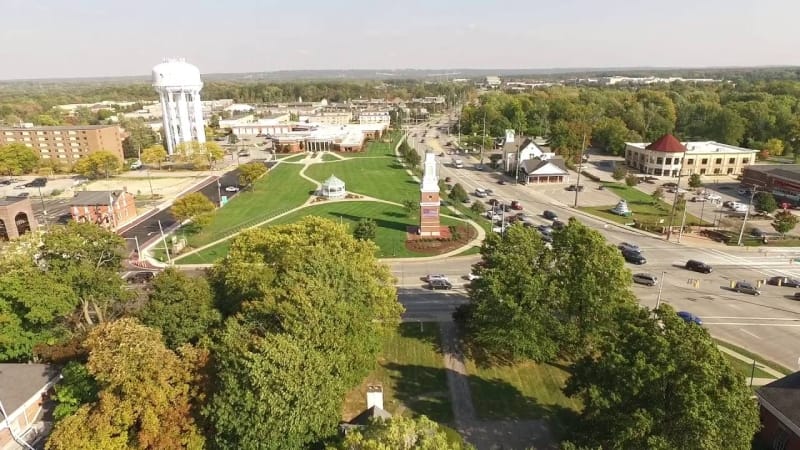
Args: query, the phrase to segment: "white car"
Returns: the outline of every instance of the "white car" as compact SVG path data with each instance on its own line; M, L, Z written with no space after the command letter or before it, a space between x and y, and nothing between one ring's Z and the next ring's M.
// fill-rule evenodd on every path
M225 191L228 192L237 192L240 190L239 187L235 186L227 186L226 188L225 186Z
M429 281L438 280L442 280L449 281L447 276L443 274L428 274L426 277L426 281L431 282Z
M481 278L481 276L473 273L469 273L467 277L469 281L473 281Z
M141 168L142 166L142 162L139 160L135 160L137 161L132 162L130 166L130 169L135 170L137 170Z

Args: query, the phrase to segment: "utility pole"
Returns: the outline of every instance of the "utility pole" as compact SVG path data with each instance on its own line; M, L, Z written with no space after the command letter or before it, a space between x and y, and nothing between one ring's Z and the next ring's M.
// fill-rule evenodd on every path
M480 161L480 165L482 169L483 168L484 160L484 150L486 139L486 114L484 114L483 123L483 137L481 145Z
M163 230L162 224L160 220L158 220L159 229L164 245L168 263L170 265L172 265L172 262L168 246L166 239L166 237Z
M756 186L752 186L752 190L747 209L745 212L737 243L738 247L742 245L742 241L745 228L749 216L749 212L752 207L753 200L756 193Z
M657 310L660 306L661 298L662 293L664 284L664 277L666 273L665 271L662 271L661 276L659 290L656 303L655 309Z
M669 227L668 227L666 240L669 241L671 237L672 233L672 229L677 203L680 193L680 183L682 175L683 163L683 158L681 164L681 170L679 170L675 194L673 201L672 210L671 208ZM685 160L685 153L684 158Z
M687 212L687 200L684 195L683 204L683 211L681 225L678 236L677 242L680 243L683 232L683 231L685 224Z
M47 212L41 188L41 186L37 186L39 192L41 204L42 206L42 211L45 228L49 228L49 225L47 216Z
M582 141L578 171L576 185L574 199L574 203L573 207L577 209L578 203L578 197L580 190L580 178L581 176L583 159L586 145L586 133L584 130Z

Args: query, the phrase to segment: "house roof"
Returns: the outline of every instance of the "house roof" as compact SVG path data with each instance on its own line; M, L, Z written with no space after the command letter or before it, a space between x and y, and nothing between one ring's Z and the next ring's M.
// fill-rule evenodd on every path
M685 152L688 150L680 142L677 138L670 134L665 134L657 140L645 147L646 149L656 151L670 153L674 153Z
M340 179L334 175L331 175L330 177L323 182L322 186L330 188L331 187L345 187L345 182Z
M20 202L29 201L29 197L20 197L8 196L4 198L0 198L0 207L9 206Z
M11 415L20 407L40 390L46 386L50 381L54 381L59 375L59 370L55 366L44 364L0 364L0 399L7 414Z
M70 206L86 206L109 205L109 200L113 195L113 198L117 198L124 191L118 190L112 191L82 191L77 193L69 203Z
M796 426L800 426L800 372L795 372L759 388L757 392L760 399L769 403L772 407L776 409Z
M529 175L535 175L549 165L553 166L564 175L568 174L564 160L561 158L556 157L548 160L532 159L522 161L521 166L524 172Z

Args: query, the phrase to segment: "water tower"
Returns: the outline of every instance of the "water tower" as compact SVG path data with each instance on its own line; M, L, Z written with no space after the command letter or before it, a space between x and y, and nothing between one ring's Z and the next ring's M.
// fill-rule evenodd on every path
M168 59L152 68L153 87L159 93L162 110L167 150L171 156L180 143L196 141L204 144L206 140L204 129L203 112L200 96L200 91L203 86L198 68L182 59Z

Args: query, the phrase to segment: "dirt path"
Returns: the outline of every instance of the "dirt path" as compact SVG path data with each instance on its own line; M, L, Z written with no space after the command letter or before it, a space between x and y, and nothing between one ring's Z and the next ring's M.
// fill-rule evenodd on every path
M487 421L478 419L472 400L468 377L456 325L453 321L439 324L444 361L456 428L459 433L479 450L509 450L516 449L521 450L531 448L542 449L557 448L552 439L545 420L515 420Z

